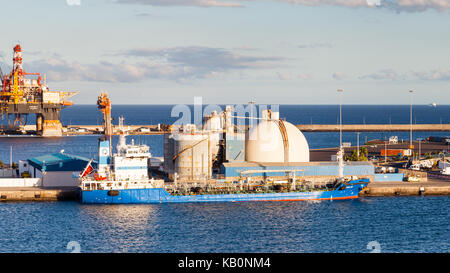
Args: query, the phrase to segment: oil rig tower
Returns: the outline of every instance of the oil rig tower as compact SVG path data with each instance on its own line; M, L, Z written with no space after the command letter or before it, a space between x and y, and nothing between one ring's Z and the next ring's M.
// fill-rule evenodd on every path
M4 131L19 131L24 130L26 117L30 114L36 114L36 134L43 136L62 136L62 125L60 121L60 109L73 104L66 100L78 92L72 92L50 91L46 83L45 78L43 81L40 73L26 73L22 66L22 51L21 47L18 43L14 48L13 67L10 74L5 75L0 71L1 86L0 93L0 99L1 129ZM3 124L5 114L7 118L7 125Z

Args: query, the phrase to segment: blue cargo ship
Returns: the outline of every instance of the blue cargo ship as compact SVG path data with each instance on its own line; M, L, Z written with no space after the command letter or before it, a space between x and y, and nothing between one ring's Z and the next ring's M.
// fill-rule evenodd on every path
M80 175L80 202L87 204L146 204L169 203L210 202L266 201L295 201L318 200L341 200L358 198L359 193L370 181L366 179L340 180L328 186L317 188L305 188L301 183L286 185L249 185L220 182L216 182L213 187L211 184L201 186L196 183L196 187L186 188L186 184L179 184L162 180L156 180L148 177L147 166L150 155L149 147L145 145L126 145L125 136L121 135L117 149L117 153L112 156L109 154L111 150L109 140L104 139L99 142L99 161L98 168L95 172L89 163Z
M249 201L296 201L319 200L336 200L353 199L357 198L360 191L369 183L369 179L360 179L342 183L334 189L316 191L302 192L287 192L255 193L251 192L245 193L223 194L202 194L180 195L172 195L163 188L145 188L123 189L85 190L80 191L81 202L88 204L144 204L167 203L211 202L226 202Z

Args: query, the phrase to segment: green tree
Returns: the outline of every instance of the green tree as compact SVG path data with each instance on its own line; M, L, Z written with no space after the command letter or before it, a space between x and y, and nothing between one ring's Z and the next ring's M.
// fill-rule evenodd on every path
M358 154L357 150L353 150L351 155L348 158L348 160L353 161L367 161L367 148L363 147L360 150L359 156L358 158Z
M368 152L367 147L363 146L362 148L361 146L360 153L360 154L365 155L363 156L368 157Z

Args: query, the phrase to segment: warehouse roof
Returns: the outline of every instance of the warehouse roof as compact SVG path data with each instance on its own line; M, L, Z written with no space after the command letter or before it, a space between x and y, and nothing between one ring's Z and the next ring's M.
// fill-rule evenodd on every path
M267 170L271 171L265 174L269 176L285 176L287 170L296 170L304 176L339 176L339 168L337 162L301 162L279 163L270 163L266 162L262 163L254 162L234 162L232 163L223 163L221 170L225 177L239 177L244 172L252 170ZM344 175L348 176L353 175L359 176L364 175L374 175L374 165L370 162L345 162L344 171ZM257 176L261 174L261 172L255 174L251 174L251 176ZM272 170L279 170L279 172L275 172Z
M61 152L59 153L49 154L36 157L28 159L29 164L39 170L50 171L82 171L86 166L90 159L83 157L74 155L66 154ZM95 161L93 161L92 165L96 166L97 162Z

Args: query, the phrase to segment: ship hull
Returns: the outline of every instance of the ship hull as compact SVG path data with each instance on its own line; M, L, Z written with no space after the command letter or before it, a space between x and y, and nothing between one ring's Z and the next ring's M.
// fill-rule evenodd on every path
M296 201L319 200L341 200L358 198L359 192L370 182L361 180L347 185L344 189L340 189L325 191L297 192L262 193L228 194L208 194L186 195L172 195L162 188L138 189L124 189L112 191L108 190L100 190L84 191L80 190L80 202L87 204L147 204L170 203L194 203L217 202L264 201Z

